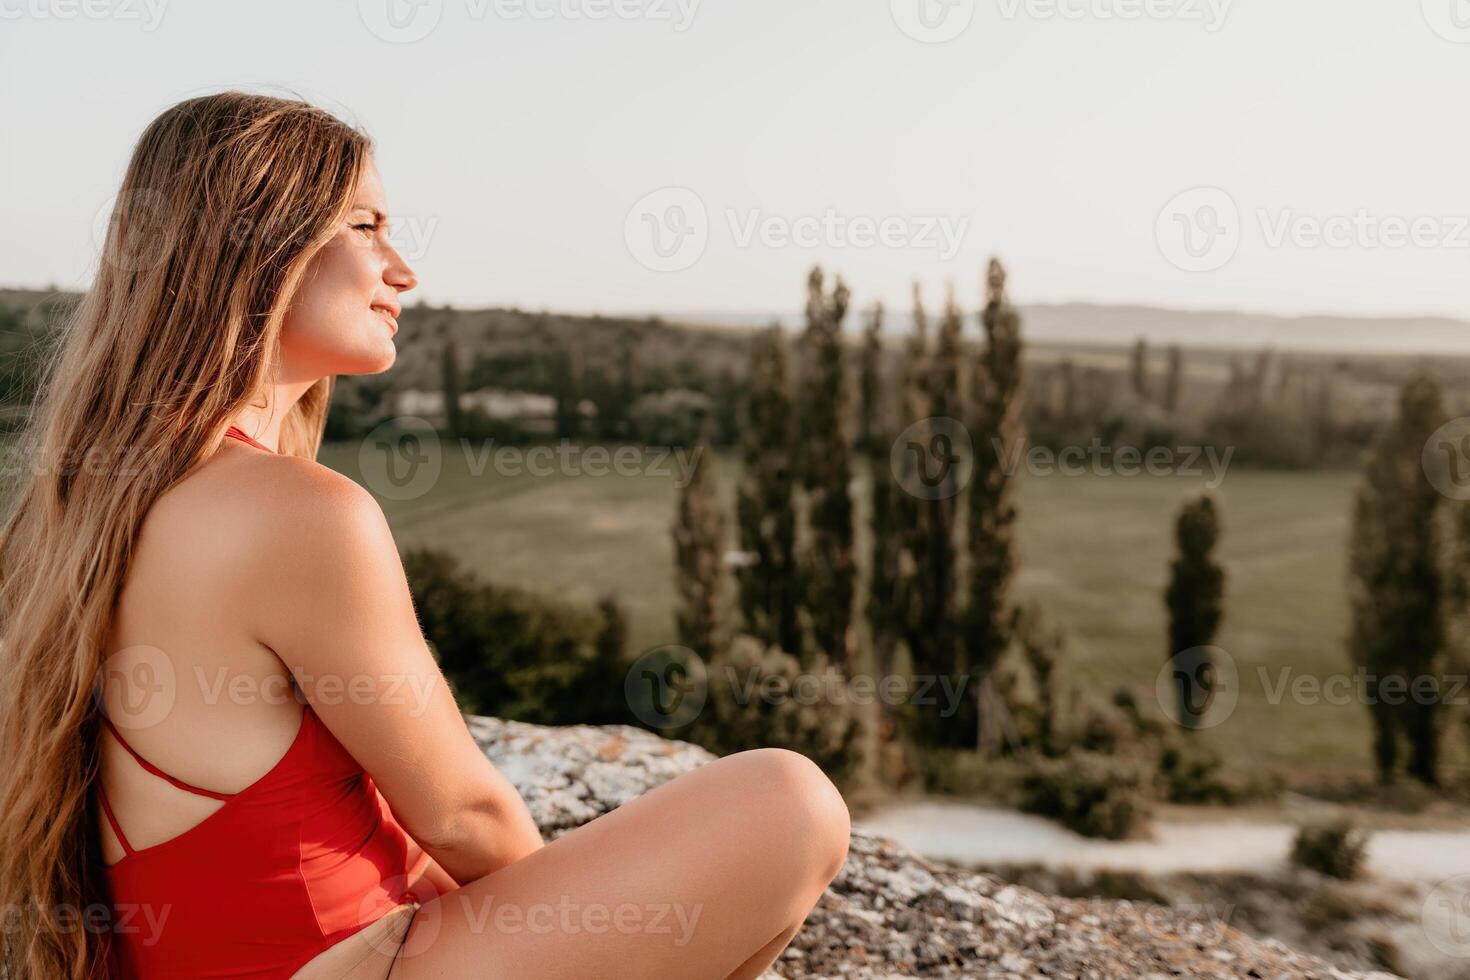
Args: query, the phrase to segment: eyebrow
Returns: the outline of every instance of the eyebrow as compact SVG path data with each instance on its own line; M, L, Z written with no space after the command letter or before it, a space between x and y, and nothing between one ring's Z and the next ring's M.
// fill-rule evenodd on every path
M362 205L354 205L350 210L354 212L359 211L367 211L371 213L377 222L385 222L389 219L385 213L373 207Z

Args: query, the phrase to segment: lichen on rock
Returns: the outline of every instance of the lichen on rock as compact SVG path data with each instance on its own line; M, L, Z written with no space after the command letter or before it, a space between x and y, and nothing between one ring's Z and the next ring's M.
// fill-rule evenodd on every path
M1048 896L980 874L929 861L886 838L854 831L846 863L766 980L888 980L901 977L994 978L1050 977L1107 980L1114 978L1306 978L1310 980L1392 980L1388 973L1351 973L1272 941L1252 938L1209 916L1135 902L1067 899ZM489 758L522 794L544 836L550 841L681 774L713 760L714 756L700 747L627 726L572 726L553 728L472 716L468 727Z

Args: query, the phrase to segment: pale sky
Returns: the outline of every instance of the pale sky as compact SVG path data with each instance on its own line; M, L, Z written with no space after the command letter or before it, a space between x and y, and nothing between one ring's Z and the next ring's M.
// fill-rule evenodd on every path
M1461 107L1470 85L1470 3L1465 0L458 0L251 0L0 0L0 285L84 287L96 258L95 232L141 128L171 102L230 86L298 94L362 124L375 139L398 239L431 302L606 312L791 311L800 306L806 269L818 262L848 279L857 302L904 307L914 278L937 299L947 280L973 306L986 257L998 253L1009 265L1014 296L1025 304L1076 300L1293 312L1470 314L1470 134Z

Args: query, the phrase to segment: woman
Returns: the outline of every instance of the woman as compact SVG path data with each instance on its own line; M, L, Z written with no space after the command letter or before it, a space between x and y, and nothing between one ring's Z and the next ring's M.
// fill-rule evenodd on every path
M302 102L230 92L188 100L164 112L142 135L127 171L96 276L47 372L0 545L0 722L7 765L0 767L0 902L12 915L5 932L12 977L129 977L374 978L753 978L775 960L845 860L849 823L842 797L809 759L780 749L738 752L678 778L548 844L543 842L522 799L474 744L421 634L395 543L372 495L315 460L335 375L380 373L393 365L400 298L417 279L387 238L386 200L365 134Z

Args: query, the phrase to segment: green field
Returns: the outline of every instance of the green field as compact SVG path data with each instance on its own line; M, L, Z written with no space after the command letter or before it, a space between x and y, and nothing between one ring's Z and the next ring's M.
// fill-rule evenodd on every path
M1228 575L1226 618L1217 643L1231 654L1239 669L1241 699L1231 718L1205 734L1239 765L1279 768L1307 777L1345 770L1367 771L1370 764L1368 714L1360 704L1300 703L1287 696L1271 703L1259 672L1264 668L1275 686L1283 669L1320 678L1349 672L1346 652L1345 543L1354 476L1346 472L1273 472L1230 470L1216 491L1223 510L1222 552ZM484 577L588 602L607 591L616 595L629 611L634 652L673 641L671 521L676 497L672 472L631 476L505 475L488 466L476 475L465 452L445 451L443 474L428 492L410 501L380 498L401 547L424 545L448 548ZM1165 658L1165 621L1161 598L1172 544L1171 518L1182 498L1203 488L1203 476L1026 476L1021 479L1021 596L1038 599L1069 636L1075 679L1104 695L1126 685L1151 707L1157 673ZM355 446L325 446L322 461L359 479ZM728 500L739 463L722 457L718 471Z

